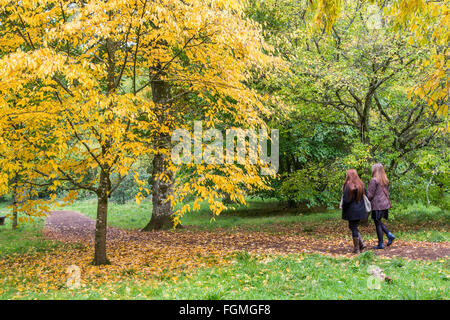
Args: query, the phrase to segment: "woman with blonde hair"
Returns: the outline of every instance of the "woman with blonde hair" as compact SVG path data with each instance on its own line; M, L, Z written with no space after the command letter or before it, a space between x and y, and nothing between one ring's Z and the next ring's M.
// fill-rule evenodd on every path
M367 197L371 201L372 211L372 218L375 224L378 241L378 245L374 249L384 249L383 236L385 232L388 238L387 246L391 245L395 237L388 229L384 223L383 225L382 219L388 219L388 209L392 208L389 198L389 181L386 175L383 165L381 163L377 163L372 166L372 178L368 186Z
M358 229L358 225L360 221L366 219L366 210L364 200L363 198L365 194L365 188L364 184L359 177L355 169L351 169L346 172L346 179L343 186L342 207L342 219L349 221L349 229L351 230L353 239L353 253L358 253L366 248Z

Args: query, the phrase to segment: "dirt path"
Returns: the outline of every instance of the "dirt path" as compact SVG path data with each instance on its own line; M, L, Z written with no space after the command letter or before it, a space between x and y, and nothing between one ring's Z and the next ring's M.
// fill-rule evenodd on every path
M165 248L170 247L177 247L186 250L193 247L213 247L226 252L242 250L257 253L268 253L279 254L309 252L315 252L332 255L351 256L350 252L352 245L351 241L344 239L320 239L309 236L295 235L274 235L263 232L245 232L241 231L233 232L222 230L212 232L195 230L188 228L177 231L167 231L141 232L137 230L130 231L109 227L107 237L109 247L125 247L139 248L141 244L151 243L153 247ZM44 233L46 237L66 242L81 242L89 245L93 245L95 225L95 221L77 212L69 211L55 211L47 218ZM389 257L399 256L410 259L420 259L433 260L450 256L450 242L435 243L418 241L408 241L396 240L392 246L385 249L375 251L377 255ZM376 240L366 241L368 247L374 247Z

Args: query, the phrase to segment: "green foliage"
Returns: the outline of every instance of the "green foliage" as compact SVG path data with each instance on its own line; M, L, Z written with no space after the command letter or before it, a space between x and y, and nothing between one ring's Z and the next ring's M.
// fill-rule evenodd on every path
M442 150L445 140L443 126L445 120L429 112L425 103L410 98L408 89L424 75L424 70L414 64L431 55L427 46L413 47L405 45L409 34L393 28L390 18L383 15L382 29L371 29L366 26L372 12L367 1L345 1L345 9L328 34L309 33L308 22L311 18L307 1L284 0L280 1L252 1L247 11L249 16L263 25L267 41L277 48L276 53L287 62L291 71L272 79L263 79L256 86L267 88L285 104L291 106L291 112L277 114L270 126L280 128L280 180L272 182L273 191L266 196L303 204L310 207L324 205L331 207L338 203L345 172L349 168L355 168L367 185L371 177L371 165L376 162L384 163L391 183L391 197L396 202L417 199L423 201L430 200L434 205L448 206L448 200L443 198L449 182L448 152ZM434 172L433 180L426 195L425 190Z
M0 195L0 203L6 203L11 202L11 196L9 195Z
M276 127L281 127L281 140L280 145L281 155L280 164L281 182L272 184L276 190L274 194L278 199L294 201L309 207L320 206L326 206L333 207L340 196L340 189L343 177L341 168L335 165L335 161L346 154L348 146L346 136L349 132L344 128L335 128L321 124L313 125L302 120L303 112L294 110L290 116L290 122L275 123Z
M345 176L345 171L351 168L356 169L362 181L368 184L371 178L371 169L372 157L370 153L370 149L368 145L358 141L354 141L351 146L351 152L346 155L346 156L341 158L336 161L336 165L343 171L341 182L343 183Z
M126 177L115 191L112 193L111 198L112 201L122 204L124 204L129 201L135 201L137 195L141 192L144 196L148 194L140 189L143 187L138 184L132 174L126 175ZM151 171L146 168L140 167L137 171L139 174L139 179L143 181L148 181L150 185L147 185L147 189L151 187Z
M291 174L287 174L279 190L279 195L281 199L293 200L300 203L305 204L309 207L314 207L324 205L332 207L338 203L340 189L338 185L341 181L332 178L343 176L338 172L334 175L329 173L333 169L329 167L321 167L307 164L304 168L298 170Z
M410 202L418 201L423 203L427 203L426 186L430 178L431 174L417 175L418 171L410 172L400 176L390 179L391 185L391 199L395 202ZM449 202L450 197L443 187L434 183L429 187L428 194L428 198L432 204L448 210L450 209Z

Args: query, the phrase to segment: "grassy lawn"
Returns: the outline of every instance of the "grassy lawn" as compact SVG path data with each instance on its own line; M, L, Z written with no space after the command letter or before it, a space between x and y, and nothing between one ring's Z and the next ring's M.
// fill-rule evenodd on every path
M249 231L282 232L297 233L299 229L311 235L321 236L313 232L317 227L324 226L332 227L345 225L341 218L340 210L331 210L327 212L303 212L297 209L287 209L274 200L252 199L248 201L248 206L234 205L234 210L229 210L213 218L210 213L207 203L202 204L199 211L186 214L181 220L183 225L192 226L204 230L227 229L231 231L237 228ZM388 223L395 230L400 230L396 233L402 240L411 240L437 242L450 241L449 227L450 223L450 212L442 210L438 213L434 212L417 214L405 212L393 213ZM153 204L149 201L145 201L138 205L133 201L124 204L110 203L108 217L108 225L126 229L141 229L149 222ZM96 200L79 201L66 208L71 210L78 211L94 219L96 215ZM371 219L369 221L369 229L374 232ZM343 234L347 237L348 230Z
M178 299L449 299L449 282L448 264L444 261L430 263L405 261L401 259L387 260L377 259L371 251L353 259L339 259L310 254L256 258L245 253L238 255L235 262L231 267L215 268L200 271L193 278L183 278L176 282L171 282L166 286L159 286L140 289L151 298ZM382 268L393 280L390 284L382 282L379 290L369 290L367 283L370 276L367 272L368 265L376 265Z
M42 231L44 224L44 218L36 218L33 223L20 225L17 230L11 230L11 219L5 219L5 225L0 227L0 257L11 254L22 254L36 252L43 252L56 247L58 244L53 241L45 240L42 236ZM9 213L8 205L4 203L0 203L0 216L3 216Z
M4 270L0 270L0 299L449 299L449 259L433 261L411 261L399 258L391 259L377 257L371 251L352 258L337 258L317 254L277 255L251 255L243 251L229 258L229 263L198 268L192 272L172 274L156 273L152 276L143 278L137 273L122 272L119 280L101 284L83 280L83 287L79 289L68 289L62 281L57 288L50 286L44 290L35 290L38 286L42 287L42 279L38 274L22 275L20 279L13 279ZM312 226L342 223L339 212L313 213L286 212L279 209L279 203L271 201L251 200L248 208L239 206L219 216L213 223L206 205L198 212L184 216L181 223L210 231L216 228L270 231L276 226L286 226L288 233L290 225L301 224ZM86 249L43 239L42 235L43 219L37 219L34 224L23 225L16 231L10 231L10 222L0 228L0 262L19 257L27 258L58 255L67 250L74 252ZM446 219L448 213L444 213L439 223L431 218L429 228L416 218L412 220L401 215L394 216L390 224L406 224L411 227L411 231L398 231L398 237L407 240L448 241L449 235ZM108 219L110 225L128 229L140 229L147 223L151 213L151 202L144 202L139 206L131 202L123 205L111 203ZM370 288L368 269L372 265L380 266L393 281L380 283L379 289ZM95 219L96 202L91 200L77 202L66 209L79 211ZM9 211L3 203L0 207L0 215ZM17 282L25 284L23 288L18 289ZM61 271L68 266L61 265Z
M278 224L284 226L288 226L294 223L309 222L313 223L332 219L336 219L336 212L302 214L291 210L287 211L279 208L280 202L264 200L248 200L248 206L238 205L233 205L234 209L231 209L222 213L218 216L213 217L210 212L207 203L203 203L199 211L186 214L181 220L183 225L192 226L204 230L212 230L220 228L231 229L238 227L250 231L270 231L273 224ZM146 200L139 205L132 201L125 204L110 203L108 217L108 225L126 229L142 229L149 221L152 210L152 203ZM78 211L94 219L96 216L96 200L86 200L84 201L79 201L67 207L67 210L71 210Z
M62 288L45 292L20 292L8 287L7 283L3 283L1 299L156 299L195 299L204 300L227 299L449 299L449 284L448 260L429 262L398 259L378 259L371 251L351 259L333 258L315 254L307 254L283 256L252 256L246 253L237 253L231 265L201 269L190 275L180 275L176 278L167 278L156 276L146 279L135 280L132 275L124 275L122 281L99 285L84 283L81 289L72 289ZM393 279L391 283L379 282L379 287L371 287L370 276L367 270L372 264L381 267L388 276Z
M252 231L253 227L259 230L261 226L277 223L289 225L288 224L296 222L310 222L331 219L335 218L336 214L335 212L316 214L300 214L294 211L286 212L286 210L280 209L280 203L273 200L261 200L257 199L248 201L248 207L241 205L234 205L234 210L229 210L224 212L219 216L213 217L210 212L207 203L201 204L201 209L197 212L193 212L185 215L182 219L182 224L210 230L218 228L226 228L243 227ZM133 201L123 204L111 203L109 207L108 220L108 225L128 229L139 229L144 227L149 221L152 210L152 203L149 201L145 201L138 205ZM87 200L83 201L79 201L66 208L68 209L78 211L94 219L96 216L96 200Z

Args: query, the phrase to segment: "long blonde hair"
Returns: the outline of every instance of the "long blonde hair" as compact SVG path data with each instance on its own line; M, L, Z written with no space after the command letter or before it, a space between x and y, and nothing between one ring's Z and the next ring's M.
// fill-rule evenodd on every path
M372 177L376 179L382 186L387 186L389 185L389 181L386 175L383 165L381 163L377 163L372 166Z

